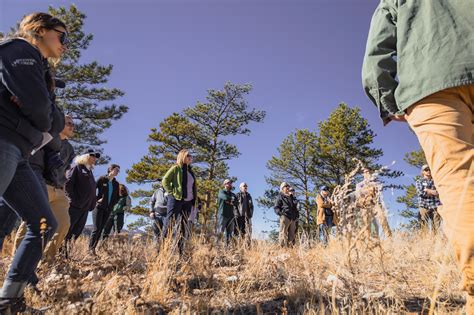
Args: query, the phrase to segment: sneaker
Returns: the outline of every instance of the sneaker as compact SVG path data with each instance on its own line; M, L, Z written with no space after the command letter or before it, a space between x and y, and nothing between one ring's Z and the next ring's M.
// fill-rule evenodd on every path
M17 298L0 298L0 314L12 314L21 313L25 311L26 310L26 306L24 296Z

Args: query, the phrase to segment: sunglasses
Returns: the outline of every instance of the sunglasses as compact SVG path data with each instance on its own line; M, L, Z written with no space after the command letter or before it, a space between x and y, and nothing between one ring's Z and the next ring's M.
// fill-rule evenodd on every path
M424 169L425 172L430 172L430 169Z
M64 32L56 29L52 29L58 33L60 33L60 37L59 38L61 45L63 45L64 46L69 44L70 42L68 36L69 35L65 32Z

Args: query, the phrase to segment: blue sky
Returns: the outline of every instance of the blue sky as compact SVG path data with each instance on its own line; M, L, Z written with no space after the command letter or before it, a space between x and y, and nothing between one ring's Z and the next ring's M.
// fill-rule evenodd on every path
M266 187L264 176L268 174L265 165L285 137L296 128L315 128L318 122L327 118L331 111L341 102L360 107L377 135L374 146L382 148L385 154L380 163L387 165L396 160L395 168L405 172L406 177L398 179L404 185L419 171L411 168L402 160L405 153L418 148L418 142L405 123L392 123L383 128L376 109L365 95L361 86L360 72L371 15L378 4L378 0L308 0L266 1L256 0L122 1L96 1L73 2L86 14L85 31L94 34L94 40L83 56L83 62L96 60L103 64L113 64L115 68L107 86L121 88L127 94L119 101L130 107L129 113L105 132L104 137L108 142L103 149L123 168L118 180L125 181L125 170L146 154L148 145L146 141L150 128L157 127L161 119L205 99L207 89L222 88L226 81L253 84L254 90L248 98L249 105L267 111L265 123L251 125L252 135L233 137L228 140L238 146L242 156L229 163L231 175L247 182L254 199L262 194ZM46 11L48 6L71 5L66 1L48 1L0 0L0 31L6 31L24 15L34 11ZM394 202L396 196L386 192L385 199L391 214L391 223L396 226L401 220L396 211L402 207ZM258 232L270 228L263 218L261 209L257 209L253 227ZM101 167L95 170L96 176L104 174L105 169Z

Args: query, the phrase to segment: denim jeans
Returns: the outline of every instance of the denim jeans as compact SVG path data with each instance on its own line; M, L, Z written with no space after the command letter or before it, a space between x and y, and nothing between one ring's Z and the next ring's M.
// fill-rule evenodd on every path
M163 238L166 238L171 228L173 231L173 237L177 243L180 253L182 253L184 249L184 242L188 235L189 227L187 223L191 210L192 206L192 202L190 201L177 200L171 196L168 196L167 213L163 225Z
M155 213L155 215L153 219L152 220L152 228L157 241L161 238L162 235L164 222L166 217L165 215L161 215L157 213Z
M18 215L12 210L10 208L3 200L0 200L0 251L2 250L5 237L10 234L13 230L18 220Z
M27 282L32 276L42 256L43 250L47 242L52 236L56 230L57 223L50 208L46 192L46 187L40 181L30 166L27 160L23 158L19 149L14 145L4 140L0 140L0 194L5 200L26 223L28 228L26 235L16 252L4 282L3 287L0 293L0 297L13 298L22 296L24 288Z
M334 225L333 220L333 216L330 216L326 215L325 217L324 224L320 224L319 226L320 236L320 240L321 240L323 244L327 244L328 242L331 229Z

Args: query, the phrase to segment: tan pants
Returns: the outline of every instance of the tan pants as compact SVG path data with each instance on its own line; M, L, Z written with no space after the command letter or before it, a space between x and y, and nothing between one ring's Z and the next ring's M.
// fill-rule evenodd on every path
M70 219L68 210L69 208L69 201L64 190L58 189L48 185L47 188L49 201L53 214L57 221L58 227L56 232L46 247L44 252L43 259L48 262L53 260L61 245L70 227ZM16 250L23 239L27 231L26 223L23 221L18 229L14 243L14 251Z
M443 221L444 230L455 251L457 260L462 271L462 286L470 295L474 295L474 177L473 172L474 148L473 144L474 136L474 85L452 88L434 94L424 99L408 109L407 114L407 120L416 134L424 152L443 205L439 211Z
M439 226L440 228L441 218L437 210L435 209L429 209L421 208L419 209L420 217L420 223L422 231L428 231L430 226L430 221L433 233L437 233Z
M296 231L296 220L291 220L284 215L280 215L280 222L279 241L281 246L289 246L294 244L295 243Z

